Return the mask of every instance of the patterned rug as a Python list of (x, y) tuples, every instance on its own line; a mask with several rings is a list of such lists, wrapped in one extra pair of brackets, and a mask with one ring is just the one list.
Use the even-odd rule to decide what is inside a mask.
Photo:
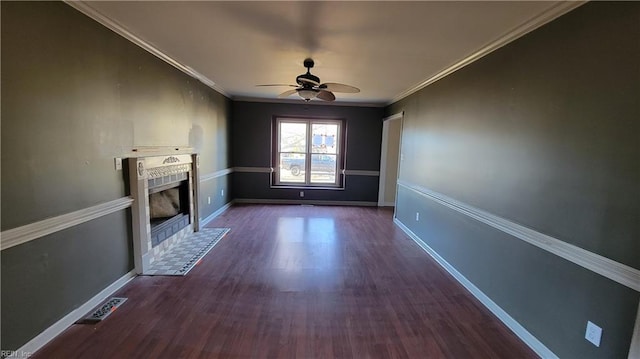
[(227, 234), (231, 228), (204, 228), (197, 232), (193, 233), (174, 246), (164, 253), (160, 259), (153, 262), (148, 271), (144, 275), (184, 276)]

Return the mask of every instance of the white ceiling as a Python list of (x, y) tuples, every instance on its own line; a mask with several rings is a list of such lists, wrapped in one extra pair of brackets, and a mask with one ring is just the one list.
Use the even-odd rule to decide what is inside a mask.
[(231, 98), (246, 99), (250, 98), (276, 100), (278, 94), (289, 88), (283, 87), (256, 87), (257, 84), (282, 83), (295, 84), (295, 77), (305, 72), (301, 62), (311, 56), (317, 64), (311, 72), (325, 82), (340, 82), (359, 87), (362, 91), (356, 94), (336, 93), (337, 101), (358, 104), (386, 104), (416, 90), (446, 70), (452, 69), (541, 25), (575, 7), (580, 3), (511, 1), (429, 2), (309, 1), (287, 2), (262, 1), (255, 2), (239, 1), (222, 2), (204, 1), (117, 1), (91, 2), (70, 4), (195, 76)]

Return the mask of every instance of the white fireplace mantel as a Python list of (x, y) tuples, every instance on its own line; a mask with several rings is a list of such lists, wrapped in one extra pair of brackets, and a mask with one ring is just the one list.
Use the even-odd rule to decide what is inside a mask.
[[(144, 274), (149, 268), (151, 264), (173, 245), (185, 238), (188, 234), (199, 230), (198, 202), (199, 184), (198, 155), (194, 153), (169, 153), (165, 151), (163, 155), (157, 155), (157, 151), (141, 151), (128, 159), (130, 191), (134, 201), (132, 205), (132, 224), (134, 257), (135, 269), (138, 274)], [(175, 174), (187, 174), (189, 189), (189, 207), (190, 225), (156, 247), (152, 247), (151, 238), (149, 199), (149, 180), (165, 178)]]

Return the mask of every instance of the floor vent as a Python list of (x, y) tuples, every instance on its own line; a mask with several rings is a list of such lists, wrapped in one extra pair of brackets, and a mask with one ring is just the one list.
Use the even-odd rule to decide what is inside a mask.
[(78, 324), (90, 324), (99, 322), (105, 319), (120, 306), (127, 300), (127, 298), (117, 297), (112, 297), (110, 299), (95, 310), (85, 317), (78, 321)]

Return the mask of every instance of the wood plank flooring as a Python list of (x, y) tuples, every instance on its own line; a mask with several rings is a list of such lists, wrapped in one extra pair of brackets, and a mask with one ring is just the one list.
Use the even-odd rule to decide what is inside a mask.
[(232, 231), (185, 277), (137, 277), (115, 295), (129, 298), (127, 302), (102, 323), (95, 325), (74, 325), (34, 355), (33, 358), (533, 358), (537, 356), (392, 223), (392, 213), (389, 209), (326, 206), (236, 205), (210, 223), (208, 227), (230, 227)]

